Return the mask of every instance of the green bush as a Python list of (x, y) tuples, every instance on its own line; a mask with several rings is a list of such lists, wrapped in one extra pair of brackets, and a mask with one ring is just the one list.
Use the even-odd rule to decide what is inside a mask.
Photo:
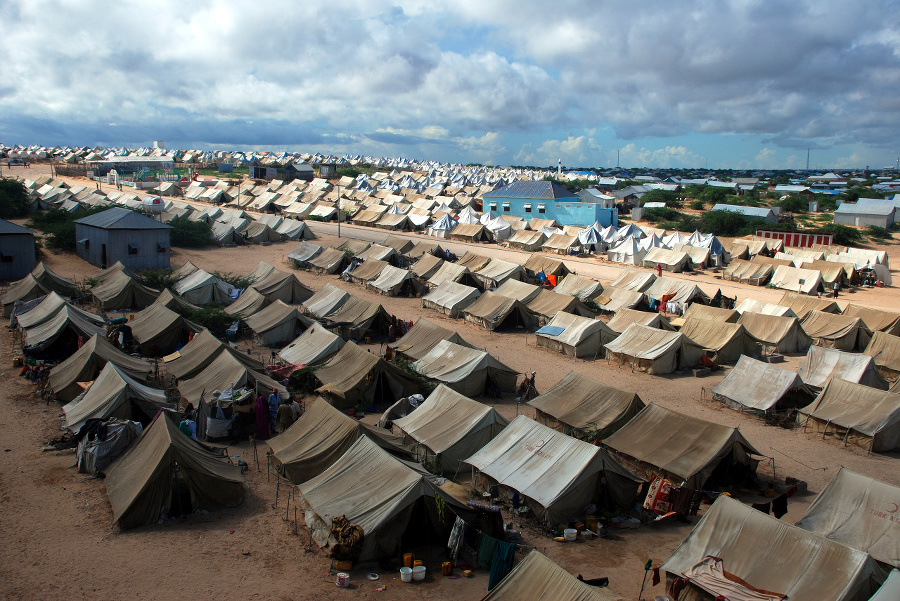
[(711, 233), (717, 236), (726, 236), (731, 237), (745, 235), (755, 229), (748, 219), (741, 214), (729, 211), (717, 210), (704, 213), (700, 219), (700, 231), (707, 233)]
[(21, 181), (10, 179), (0, 179), (0, 218), (8, 219), (22, 217), (28, 214), (29, 210), (29, 204), (27, 190)]
[(678, 193), (671, 191), (655, 189), (648, 192), (639, 199), (642, 206), (649, 202), (662, 202), (669, 208), (681, 208), (681, 202)]
[(867, 234), (870, 238), (882, 240), (888, 240), (892, 239), (892, 234), (888, 229), (877, 226), (871, 225), (867, 227)]
[(695, 200), (690, 203), (690, 207), (691, 209), (701, 211), (705, 209), (705, 207), (706, 203), (704, 201), (700, 200)]
[(234, 287), (240, 289), (245, 289), (253, 283), (249, 277), (235, 274), (228, 272), (220, 272), (216, 271), (212, 273), (217, 278), (230, 284)]
[(792, 194), (778, 203), (784, 212), (797, 213), (806, 213), (808, 210), (809, 202), (806, 197), (796, 194)]
[(231, 324), (235, 321), (235, 317), (225, 312), (224, 307), (215, 303), (210, 304), (197, 310), (186, 309), (184, 313), (184, 317), (192, 322), (208, 329), (217, 337), (222, 338), (226, 337), (226, 331)]
[(172, 227), (171, 234), (171, 242), (172, 246), (188, 248), (199, 248), (211, 244), (212, 227), (205, 221), (192, 221), (186, 217), (177, 217), (168, 224)]
[(174, 276), (171, 269), (145, 269), (140, 271), (136, 274), (143, 284), (151, 288), (158, 290), (170, 289), (174, 291), (174, 286), (180, 278)]
[(44, 212), (35, 213), (29, 222), (28, 226), (44, 233), (47, 237), (45, 241), (46, 248), (68, 251), (74, 251), (76, 247), (76, 231), (75, 220), (105, 211), (109, 207), (96, 207), (77, 213), (73, 213), (60, 209), (54, 209)]
[(653, 223), (661, 221), (678, 221), (682, 218), (682, 213), (670, 208), (667, 207), (663, 208), (652, 208), (644, 210), (644, 218)]
[(829, 233), (833, 235), (833, 244), (848, 246), (860, 243), (863, 239), (863, 235), (861, 231), (851, 227), (833, 223), (823, 225), (820, 229), (825, 233)]

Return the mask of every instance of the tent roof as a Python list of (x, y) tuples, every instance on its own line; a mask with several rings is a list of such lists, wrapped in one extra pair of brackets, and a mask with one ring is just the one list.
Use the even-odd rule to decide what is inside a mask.
[(173, 293), (168, 289), (164, 289), (154, 302), (154, 304), (161, 305), (178, 313), (181, 314), (186, 311), (195, 311), (201, 309), (185, 300), (179, 296)]
[(291, 364), (316, 365), (326, 360), (338, 352), (344, 344), (344, 340), (325, 328), (317, 322), (313, 322), (303, 333), (278, 353), (280, 357)]
[(96, 334), (105, 335), (106, 331), (105, 321), (102, 317), (87, 312), (65, 303), (60, 307), (52, 307), (55, 293), (51, 293), (44, 301), (27, 313), (18, 318), (21, 326), (22, 317), (32, 316), (36, 323), (31, 327), (25, 329), (24, 337), (25, 341), (24, 346), (34, 351), (41, 351), (50, 346), (67, 328), (71, 328), (84, 338), (89, 338)]
[(481, 601), (520, 601), (532, 599), (552, 599), (556, 601), (609, 601), (616, 598), (604, 589), (589, 585), (579, 580), (536, 550), (532, 550), (518, 565), (484, 597)]
[(427, 319), (421, 317), (410, 330), (398, 340), (390, 344), (396, 351), (414, 360), (418, 360), (427, 354), (440, 342), (446, 340), (465, 347), (473, 347), (468, 343), (455, 331), (446, 329)]
[(301, 283), (295, 274), (286, 272), (273, 268), (268, 274), (254, 281), (251, 286), (259, 292), (269, 300), (281, 300), (288, 303), (299, 304), (315, 294), (310, 288)]
[(617, 312), (624, 308), (632, 308), (638, 306), (644, 299), (643, 293), (635, 290), (624, 289), (607, 286), (601, 295), (597, 296), (594, 300), (604, 311), (611, 312)]
[(845, 429), (854, 431), (872, 439), (871, 450), (878, 452), (890, 451), (900, 447), (900, 394), (888, 392), (833, 377), (824, 387), (817, 398), (808, 406), (800, 410), (801, 415), (808, 416), (822, 422), (839, 426)]
[(633, 323), (614, 340), (606, 345), (608, 351), (641, 359), (653, 360), (675, 349), (679, 349), (685, 342), (698, 346), (683, 334), (645, 326), (637, 323)]
[(722, 459), (736, 451), (740, 454), (747, 453), (761, 455), (743, 436), (738, 429), (717, 424), (666, 409), (658, 405), (650, 404), (624, 426), (604, 441), (604, 445), (616, 451), (699, 487), (708, 479), (715, 467)]
[(840, 313), (840, 309), (838, 305), (835, 301), (823, 299), (813, 296), (787, 291), (778, 302), (778, 304), (792, 309), (799, 319), (803, 319), (811, 311), (815, 310), (830, 313)]
[(487, 291), (471, 304), (464, 309), (464, 313), (468, 316), (470, 315), (478, 319), (483, 319), (486, 323), (495, 327), (518, 306), (522, 306), (520, 302), (514, 299), (506, 297), (491, 291)]
[(709, 320), (714, 320), (722, 322), (736, 323), (741, 315), (735, 310), (709, 306), (698, 303), (691, 303), (687, 309), (683, 316), (686, 320), (692, 317)]
[(485, 351), (467, 346), (462, 346), (448, 340), (441, 340), (429, 351), (412, 365), (413, 369), (425, 377), (445, 383), (457, 389), (462, 386), (468, 388), (467, 384), (476, 389), (475, 375), (488, 369), (496, 380), (505, 375), (513, 378), (520, 373), (507, 366)]
[(193, 377), (205, 368), (225, 350), (241, 363), (253, 370), (260, 372), (263, 368), (263, 363), (217, 339), (210, 331), (204, 328), (197, 334), (179, 351), (166, 361), (166, 373), (174, 376), (180, 380)]
[(603, 292), (603, 285), (598, 281), (587, 278), (574, 274), (567, 274), (557, 285), (553, 290), (560, 294), (566, 294), (578, 297), (583, 300), (593, 299)]
[(473, 272), (479, 270), (489, 263), (491, 259), (487, 257), (468, 251), (456, 262), (456, 264), (467, 268)]
[(206, 398), (210, 398), (214, 390), (222, 390), (244, 386), (251, 388), (257, 386), (259, 391), (270, 391), (277, 388), (280, 392), (283, 398), (290, 398), (290, 394), (284, 386), (262, 373), (249, 369), (229, 352), (220, 352), (217, 357), (198, 373), (190, 379), (179, 382), (178, 389), (182, 396), (196, 406), (204, 392)]
[(613, 331), (602, 321), (565, 312), (560, 310), (552, 318), (546, 326), (548, 328), (562, 328), (563, 331), (558, 334), (541, 333), (537, 335), (559, 342), (568, 346), (578, 346), (591, 337), (599, 333), (602, 341), (607, 341), (616, 338), (617, 333)]
[(627, 308), (623, 308), (618, 310), (614, 316), (607, 324), (613, 332), (620, 333), (633, 323), (637, 323), (649, 327), (665, 330), (674, 331), (674, 327), (672, 327), (667, 318), (657, 312), (651, 312), (641, 311)]
[(648, 289), (657, 279), (656, 275), (650, 271), (645, 270), (623, 269), (618, 277), (612, 282), (611, 286), (615, 288), (642, 292)]
[[(752, 586), (786, 595), (792, 601), (818, 601), (822, 599), (856, 601), (869, 598), (872, 582), (878, 573), (877, 566), (867, 554), (792, 526), (722, 494), (696, 525), (690, 534), (662, 566), (662, 570), (682, 577), (707, 556), (722, 558), (726, 571)], [(736, 599), (729, 590), (711, 590), (711, 595), (724, 594)]]
[(457, 282), (471, 272), (468, 268), (458, 263), (453, 263), (445, 261), (433, 275), (428, 280), (429, 287), (438, 287), (449, 282)]
[(754, 299), (746, 298), (735, 307), (735, 311), (742, 314), (746, 312), (751, 312), (764, 315), (770, 315), (784, 317), (797, 317), (793, 310), (789, 307), (777, 304), (768, 303)]
[(524, 270), (521, 265), (497, 259), (492, 259), (487, 265), (474, 273), (479, 280), (487, 284), (494, 283), (499, 285), (515, 276), (524, 275)]
[[(156, 389), (140, 383), (110, 362), (103, 369), (87, 390), (77, 398), (63, 407), (65, 418), (65, 427), (77, 433), (87, 420), (93, 418), (103, 419), (118, 413), (120, 406), (133, 399), (143, 405), (157, 409), (168, 405), (165, 391)], [(131, 416), (130, 410), (126, 408), (127, 417)]]
[(857, 337), (859, 339), (863, 348), (867, 345), (872, 333), (863, 322), (861, 318), (812, 310), (802, 320), (801, 325), (804, 331), (812, 338), (833, 341), (846, 340), (841, 347), (851, 350), (857, 347)]
[(390, 265), (385, 261), (376, 259), (367, 259), (362, 264), (357, 266), (351, 271), (344, 273), (349, 275), (350, 280), (356, 283), (364, 283), (376, 279), (383, 270)]
[(302, 308), (309, 314), (316, 318), (321, 319), (334, 312), (342, 306), (351, 296), (349, 293), (337, 287), (330, 283), (326, 283), (320, 290), (302, 304)]
[(797, 374), (768, 363), (745, 356), (741, 356), (737, 363), (720, 384), (712, 389), (714, 398), (729, 401), (745, 408), (765, 411), (776, 406), (785, 395), (792, 390), (799, 389), (809, 392)]
[(423, 298), (423, 304), (427, 302), (447, 309), (464, 308), (479, 298), (481, 294), (478, 289), (451, 281), (445, 281)]
[(220, 452), (207, 449), (182, 433), (167, 414), (163, 414), (148, 426), (137, 441), (107, 469), (104, 481), (113, 511), (113, 518), (123, 529), (158, 522), (161, 507), (168, 506), (172, 465), (177, 462), (183, 472), (192, 475), (187, 480), (189, 487), (203, 509), (237, 505), (244, 499), (243, 478), (240, 467), (231, 463)]
[(153, 304), (135, 315), (134, 319), (129, 322), (136, 340), (141, 346), (142, 352), (146, 355), (165, 354), (174, 349), (180, 341), (181, 335), (184, 329), (199, 331), (200, 327), (189, 323), (177, 313), (160, 304)]
[(884, 332), (876, 331), (863, 354), (873, 357), (874, 361), (876, 365), (900, 372), (900, 336), (895, 336)]
[(423, 279), (427, 279), (436, 273), (444, 263), (444, 260), (431, 254), (424, 253), (421, 257), (410, 269), (414, 275)]
[(900, 488), (854, 472), (842, 467), (810, 505), (796, 525), (800, 528), (867, 553), (880, 562), (900, 568), (900, 532), (895, 519), (885, 518), (887, 513), (900, 496)]
[(323, 251), (323, 247), (303, 240), (298, 246), (287, 254), (287, 258), (302, 262), (307, 262), (317, 256)]
[(303, 325), (304, 329), (315, 323), (311, 319), (301, 314), (297, 306), (289, 305), (277, 299), (276, 301), (260, 311), (244, 319), (246, 324), (251, 331), (258, 335), (280, 326), (290, 321), (296, 321)]
[(500, 295), (527, 303), (537, 297), (541, 293), (541, 288), (535, 285), (516, 280), (509, 279), (495, 289), (493, 292)]
[(799, 321), (794, 317), (771, 315), (745, 311), (737, 322), (744, 327), (751, 336), (769, 345), (774, 345), (779, 348), (792, 337), (797, 337), (796, 347), (791, 343), (792, 350), (786, 349), (782, 352), (800, 352), (811, 346), (813, 341), (800, 326)]
[(636, 393), (622, 390), (581, 375), (573, 371), (564, 376), (558, 383), (541, 395), (527, 403), (540, 412), (544, 413), (573, 428), (580, 429), (593, 429), (610, 434), (619, 428), (644, 407), (644, 403)]
[(547, 318), (551, 318), (560, 312), (565, 312), (594, 315), (594, 313), (588, 309), (580, 299), (570, 295), (559, 294), (552, 290), (540, 289), (538, 295), (526, 303), (527, 308), (535, 314)]
[(330, 272), (334, 272), (342, 262), (346, 260), (347, 256), (343, 250), (332, 248), (326, 248), (316, 256), (308, 260), (309, 264), (316, 268)]
[(377, 277), (369, 281), (367, 286), (383, 294), (394, 294), (407, 281), (415, 278), (410, 270), (387, 265), (382, 270)]
[(536, 273), (543, 271), (548, 275), (553, 275), (569, 277), (570, 271), (566, 266), (562, 260), (538, 253), (532, 253), (528, 259), (523, 265), (523, 269)]
[[(321, 393), (327, 393), (349, 402), (353, 403), (364, 395), (364, 391), (376, 385), (378, 373), (384, 373), (406, 393), (399, 396), (406, 396), (415, 392), (418, 387), (418, 382), (398, 367), (385, 361), (377, 355), (366, 351), (355, 344), (348, 342), (325, 364), (315, 371), (315, 376), (323, 384), (316, 390)], [(377, 377), (372, 377), (373, 372)]]
[[(495, 425), (502, 428), (509, 424), (508, 420), (491, 407), (470, 399), (456, 392), (442, 383), (412, 413), (393, 422), (394, 426), (437, 455), (462, 443), (474, 433)], [(480, 448), (480, 438), (474, 448), (469, 448), (466, 455)]]
[(247, 287), (241, 294), (232, 304), (225, 308), (225, 312), (230, 315), (247, 317), (255, 314), (259, 312), (269, 304), (269, 300), (253, 287)]
[(837, 378), (881, 389), (887, 389), (887, 384), (877, 371), (872, 357), (855, 353), (851, 353), (819, 346), (811, 346), (798, 369), (798, 374), (807, 385), (819, 388), (824, 387), (831, 378)]
[(734, 323), (729, 323), (711, 319), (701, 319), (694, 316), (685, 321), (681, 329), (682, 334), (707, 350), (716, 352), (718, 363), (726, 363), (737, 360), (739, 355), (745, 355), (756, 356), (760, 354), (760, 346), (758, 341), (748, 334), (742, 325)]
[(900, 334), (900, 313), (896, 312), (860, 306), (853, 304), (849, 304), (842, 313), (847, 316), (857, 317), (861, 318), (867, 327), (874, 332), (881, 331), (896, 335)]
[(103, 335), (94, 335), (71, 356), (60, 364), (52, 368), (49, 377), (50, 387), (58, 398), (64, 400), (70, 400), (78, 395), (73, 393), (73, 389), (79, 391), (76, 382), (93, 380), (105, 364), (115, 364), (124, 373), (131, 377), (144, 381), (152, 368), (151, 363), (145, 359), (133, 357), (116, 348)]
[(667, 278), (657, 278), (650, 287), (644, 291), (645, 296), (649, 298), (660, 299), (668, 295), (674, 295), (669, 302), (685, 303), (694, 302), (696, 298), (707, 303), (710, 299), (709, 296), (693, 283), (680, 281)]

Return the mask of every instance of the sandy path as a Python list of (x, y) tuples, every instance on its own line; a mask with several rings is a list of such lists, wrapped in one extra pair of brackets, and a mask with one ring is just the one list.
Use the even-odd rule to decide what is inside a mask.
[[(250, 497), (241, 507), (123, 533), (111, 528), (111, 512), (102, 482), (74, 473), (72, 455), (39, 452), (58, 425), (59, 405), (44, 405), (35, 398), (31, 385), (17, 377), (17, 370), (0, 371), (0, 457), (0, 537), (7, 541), (0, 552), (0, 599), (87, 597), (166, 599), (187, 594), (200, 599), (342, 599), (346, 597), (416, 599), (420, 598), (479, 599), (486, 591), (487, 575), (483, 572), (471, 580), (436, 579), (419, 586), (400, 585), (390, 574), (374, 584), (364, 579), (364, 572), (354, 571), (353, 579), (360, 587), (352, 592), (340, 590), (322, 572), (329, 566), (325, 553), (304, 553), (305, 535), (296, 538), (273, 505), (276, 487), (253, 468), (248, 475)], [(859, 449), (798, 432), (766, 426), (758, 420), (700, 399), (701, 387), (712, 388), (728, 371), (702, 379), (674, 376), (653, 377), (610, 365), (605, 361), (578, 361), (535, 347), (533, 335), (522, 333), (492, 334), (464, 321), (452, 320), (422, 309), (417, 299), (383, 297), (328, 275), (297, 272), (302, 281), (315, 290), (330, 282), (361, 297), (381, 302), (393, 315), (414, 320), (426, 317), (454, 330), (521, 372), (538, 371), (537, 388), (543, 392), (571, 370), (637, 393), (642, 399), (715, 422), (738, 427), (761, 453), (773, 457), (779, 478), (788, 475), (808, 481), (812, 493), (818, 492), (841, 466), (899, 485), (898, 455), (867, 456)], [(619, 540), (592, 541), (581, 545), (563, 545), (526, 531), (526, 540), (573, 573), (610, 576), (612, 590), (629, 599), (636, 599), (647, 557), (659, 566), (690, 531), (690, 525), (674, 523), (622, 532)], [(196, 251), (174, 250), (173, 267), (190, 260), (207, 270), (247, 273), (262, 259), (285, 269), (280, 260), (296, 243)], [(73, 256), (48, 254), (44, 259), (53, 270), (81, 279), (97, 270)], [(566, 260), (577, 272), (610, 281), (621, 268), (611, 264)], [(852, 300), (874, 306), (891, 306), (898, 297), (894, 289), (859, 292)], [(786, 521), (797, 521), (813, 498), (813, 494), (792, 499)], [(523, 254), (479, 244), (475, 252), (509, 259)], [(342, 225), (342, 233), (384, 239), (386, 232)], [(737, 285), (744, 296), (767, 299), (779, 292)], [(2, 333), (2, 360), (8, 367), (14, 354), (9, 333)], [(313, 225), (321, 244), (337, 244), (337, 240), (322, 223)], [(498, 403), (482, 398), (510, 417), (516, 414), (515, 402), (507, 398)], [(251, 451), (246, 444), (229, 450), (252, 464)], [(704, 276), (686, 276), (714, 287), (721, 284)], [(760, 473), (772, 474), (771, 460), (760, 464)], [(795, 370), (800, 357), (789, 357), (786, 367)], [(643, 594), (646, 599), (663, 592), (661, 586)], [(386, 593), (375, 593), (376, 584), (388, 583)], [(454, 252), (464, 252), (466, 245), (449, 243)]]

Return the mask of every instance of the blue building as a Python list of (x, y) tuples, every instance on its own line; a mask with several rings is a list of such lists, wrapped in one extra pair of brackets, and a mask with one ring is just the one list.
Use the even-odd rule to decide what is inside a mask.
[(580, 198), (555, 182), (547, 181), (519, 181), (483, 195), (483, 211), (501, 215), (510, 215), (527, 221), (535, 218), (542, 219), (552, 219), (561, 225), (588, 226), (598, 222), (603, 226), (618, 226), (618, 212), (616, 208), (604, 208), (600, 203), (582, 203)]

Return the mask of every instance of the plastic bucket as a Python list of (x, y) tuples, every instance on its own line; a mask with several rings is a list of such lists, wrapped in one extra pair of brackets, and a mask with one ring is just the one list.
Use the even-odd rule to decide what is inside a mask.
[(597, 533), (597, 517), (589, 514), (586, 518), (586, 528), (591, 531)]
[(412, 568), (413, 567), (418, 567), (423, 565), (423, 564), (422, 560), (414, 560)]
[(577, 529), (571, 528), (566, 528), (564, 531), (564, 537), (566, 542), (574, 542), (577, 537)]
[(412, 567), (400, 567), (400, 572), (401, 582), (408, 583), (412, 581)]
[(337, 574), (336, 585), (339, 587), (345, 588), (349, 587), (350, 581), (350, 576), (346, 573), (341, 572)]
[(414, 556), (410, 553), (407, 553), (403, 554), (403, 563), (404, 567), (410, 568), (413, 567)]
[(412, 573), (414, 581), (422, 581), (425, 579), (426, 571), (426, 567), (420, 565), (412, 568)]

